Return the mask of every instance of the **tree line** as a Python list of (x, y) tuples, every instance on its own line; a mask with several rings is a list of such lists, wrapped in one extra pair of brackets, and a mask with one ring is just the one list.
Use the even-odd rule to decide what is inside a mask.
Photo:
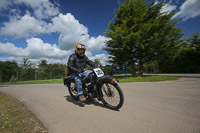
[(19, 66), (18, 63), (15, 61), (0, 61), (0, 81), (3, 82), (9, 81), (12, 79), (13, 81), (16, 80), (24, 81), (29, 80), (37, 80), (50, 79), (54, 79), (61, 78), (65, 77), (66, 73), (66, 65), (64, 64), (55, 63), (53, 64), (48, 64), (46, 60), (42, 60), (37, 64), (30, 61), (30, 60), (26, 58), (25, 57)]

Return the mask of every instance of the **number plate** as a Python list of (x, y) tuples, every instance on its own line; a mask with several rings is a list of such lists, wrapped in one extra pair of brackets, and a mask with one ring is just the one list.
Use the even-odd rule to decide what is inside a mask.
[(95, 73), (97, 76), (98, 77), (103, 77), (104, 76), (104, 72), (99, 68), (94, 68), (96, 69), (93, 69)]

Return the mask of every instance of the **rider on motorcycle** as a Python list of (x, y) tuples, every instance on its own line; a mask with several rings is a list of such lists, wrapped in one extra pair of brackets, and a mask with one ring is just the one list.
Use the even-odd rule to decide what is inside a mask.
[(81, 78), (84, 73), (83, 74), (85, 67), (86, 69), (86, 64), (91, 65), (89, 66), (95, 67), (95, 63), (88, 59), (88, 58), (85, 54), (86, 49), (85, 45), (81, 44), (77, 44), (75, 48), (75, 53), (71, 55), (70, 56), (68, 60), (67, 66), (69, 70), (69, 72), (71, 75), (71, 76), (75, 81), (76, 86), (78, 95), (79, 96), (79, 100), (83, 102), (86, 100), (85, 96), (83, 94), (82, 86), (82, 82)]

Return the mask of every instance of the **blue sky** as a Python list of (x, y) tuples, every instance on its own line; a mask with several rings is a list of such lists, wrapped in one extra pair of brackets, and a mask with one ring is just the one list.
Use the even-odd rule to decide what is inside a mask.
[[(0, 0), (0, 60), (4, 61), (7, 60), (15, 60), (20, 63), (23, 58), (28, 58), (32, 61), (37, 62), (43, 59), (47, 60), (49, 62), (66, 63), (69, 56), (74, 50), (75, 45), (78, 43), (84, 43), (87, 47), (87, 55), (91, 60), (100, 59), (104, 64), (108, 57), (106, 52), (100, 49), (105, 48), (105, 41), (110, 39), (103, 33), (108, 29), (108, 25), (114, 16), (114, 12), (118, 7), (117, 0), (66, 0)], [(179, 20), (177, 27), (184, 28), (185, 36), (186, 38), (194, 33), (200, 32), (200, 0), (165, 0), (166, 5), (163, 7), (162, 12), (170, 12), (173, 10), (178, 10), (174, 18)], [(148, 2), (152, 2), (152, 0), (147, 0)], [(123, 2), (126, 0), (121, 0), (119, 1)]]

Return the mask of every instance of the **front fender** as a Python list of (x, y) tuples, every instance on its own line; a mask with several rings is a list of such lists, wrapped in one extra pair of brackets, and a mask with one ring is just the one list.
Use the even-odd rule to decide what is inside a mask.
[(114, 84), (118, 84), (119, 81), (115, 78), (111, 77), (104, 77), (100, 80), (102, 80), (102, 82), (108, 82)]

